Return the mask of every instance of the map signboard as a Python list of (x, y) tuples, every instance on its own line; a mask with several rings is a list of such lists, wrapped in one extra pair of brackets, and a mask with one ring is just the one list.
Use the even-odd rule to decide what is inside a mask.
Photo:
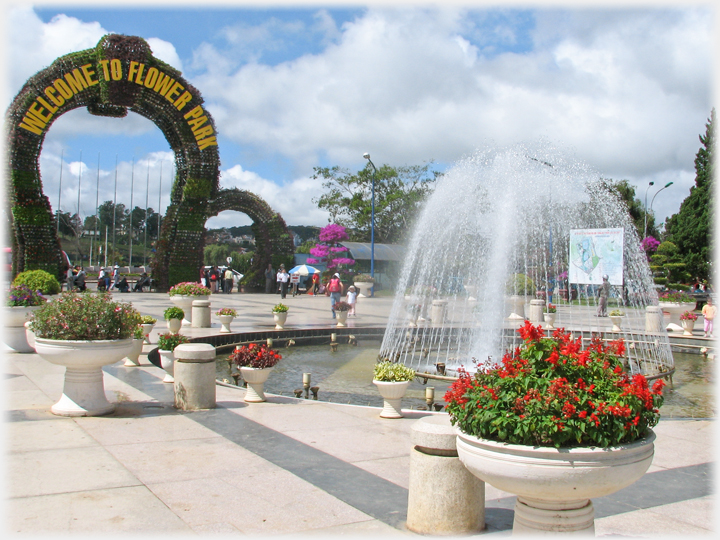
[(570, 231), (570, 249), (569, 282), (579, 284), (601, 284), (603, 275), (608, 274), (610, 285), (622, 285), (624, 259), (623, 255), (624, 239), (624, 228), (609, 228), (607, 229), (574, 229)]

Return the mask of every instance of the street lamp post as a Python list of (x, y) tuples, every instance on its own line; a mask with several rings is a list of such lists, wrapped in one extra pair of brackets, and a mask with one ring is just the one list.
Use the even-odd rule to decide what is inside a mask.
[(668, 182), (665, 186), (656, 192), (651, 201), (650, 208), (651, 213), (655, 197), (662, 191), (667, 188), (671, 186), (674, 182)]
[[(370, 158), (370, 154), (366, 152), (363, 156), (369, 163), (373, 168), (372, 181), (371, 213), (371, 276), (374, 280), (374, 229), (375, 197), (375, 178), (377, 170), (374, 164)], [(374, 281), (372, 289), (371, 296), (374, 296)]]
[(651, 181), (646, 189), (645, 197), (644, 202), (644, 214), (645, 212), (644, 221), (644, 232), (643, 239), (647, 237), (647, 216), (648, 212), (647, 201), (647, 194), (649, 190), (650, 187), (654, 185), (654, 182)]

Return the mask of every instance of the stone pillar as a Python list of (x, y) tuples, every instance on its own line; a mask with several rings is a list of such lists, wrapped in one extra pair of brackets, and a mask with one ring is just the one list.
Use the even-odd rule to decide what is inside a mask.
[(191, 326), (195, 328), (211, 328), (210, 300), (194, 300), (192, 303), (192, 313)]
[(645, 331), (652, 333), (661, 333), (663, 330), (663, 322), (664, 324), (662, 309), (658, 306), (647, 306), (646, 310)]
[(543, 311), (545, 306), (545, 301), (541, 299), (534, 299), (530, 301), (529, 321), (533, 324), (538, 325), (536, 324), (544, 323)]
[(459, 535), (475, 533), (485, 528), (485, 484), (466, 469), (457, 456), (455, 429), (451, 426), (448, 414), (425, 416), (413, 424), (411, 436), (414, 447), (411, 451), (407, 522), (407, 529), (417, 533), (431, 535)]
[(203, 343), (190, 343), (178, 345), (174, 351), (174, 406), (179, 409), (189, 411), (201, 409), (210, 409), (216, 407), (215, 363), (216, 351), (212, 345)]

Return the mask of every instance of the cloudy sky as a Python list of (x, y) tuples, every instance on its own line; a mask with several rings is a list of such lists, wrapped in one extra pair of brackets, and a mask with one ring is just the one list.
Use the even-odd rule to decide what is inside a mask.
[[(156, 56), (177, 68), (201, 92), (218, 128), (222, 187), (239, 187), (259, 194), (292, 225), (325, 225), (328, 217), (311, 202), (321, 193), (321, 184), (311, 178), (314, 166), (340, 166), (355, 171), (367, 165), (361, 154), (369, 151), (375, 164), (412, 165), (434, 160), (441, 171), (480, 147), (510, 145), (542, 138), (567, 149), (607, 178), (630, 180), (649, 204), (658, 189), (669, 182), (675, 183), (656, 198), (652, 208), (661, 220), (676, 212), (694, 182), (694, 158), (713, 105), (715, 11), (712, 3), (638, 4), (629, 10), (606, 3), (580, 7), (554, 7), (531, 1), (514, 8), (508, 3), (467, 2), (436, 6), (421, 3), (317, 4), (285, 2), (285, 7), (266, 8), (263, 4), (203, 2), (203, 9), (179, 2), (157, 3), (151, 8), (81, 0), (67, 5), (50, 0), (37, 5), (17, 0), (5, 9), (5, 86), (0, 97), (6, 109), (26, 80), (61, 55), (93, 47), (107, 32), (141, 36), (147, 40)], [(131, 112), (126, 119), (101, 119), (77, 109), (60, 117), (48, 132), (40, 159), (44, 189), (55, 209), (76, 213), (80, 185), (80, 216), (93, 214), (99, 184), (99, 202), (115, 198), (126, 205), (138, 206), (166, 209), (174, 157), (160, 131), (149, 121)], [(250, 224), (249, 217), (226, 211), (208, 222), (208, 227)]]

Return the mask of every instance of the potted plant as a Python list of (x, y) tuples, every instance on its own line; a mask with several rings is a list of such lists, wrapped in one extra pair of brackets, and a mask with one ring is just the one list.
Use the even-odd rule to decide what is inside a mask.
[(621, 332), (621, 327), (622, 319), (624, 318), (625, 314), (621, 309), (616, 309), (609, 312), (609, 316), (611, 320), (612, 324), (612, 332)]
[(337, 316), (337, 327), (343, 327), (347, 326), (347, 318), (348, 312), (352, 306), (344, 301), (340, 301), (333, 304), (332, 309), (336, 312)]
[(141, 318), (141, 325), (143, 332), (144, 336), (144, 340), (147, 344), (151, 343), (150, 338), (150, 334), (153, 330), (154, 326), (157, 322), (157, 319), (151, 316), (147, 315), (143, 315)]
[(229, 363), (236, 365), (247, 385), (247, 390), (244, 401), (252, 403), (267, 401), (264, 392), (264, 385), (273, 367), (281, 360), (282, 356), (276, 351), (264, 344), (258, 345), (254, 343), (241, 346), (236, 346), (235, 350), (228, 358)]
[(358, 296), (365, 297), (371, 296), (372, 292), (372, 288), (374, 284), (375, 280), (373, 277), (367, 274), (356, 274), (353, 279), (353, 284), (358, 291)]
[(192, 319), (192, 303), (196, 300), (206, 300), (211, 293), (210, 289), (196, 282), (184, 282), (174, 285), (168, 292), (169, 296), (172, 302), (183, 310), (186, 316), (181, 323), (184, 325), (191, 325)]
[(683, 312), (680, 316), (681, 325), (683, 329), (683, 335), (688, 335), (692, 336), (695, 323), (699, 316), (690, 310)]
[(506, 293), (509, 297), (508, 301), (511, 313), (508, 318), (521, 320), (525, 318), (526, 306), (529, 302), (529, 297), (534, 294), (536, 288), (532, 279), (524, 274), (518, 273), (514, 273), (506, 284)]
[(143, 344), (145, 341), (145, 336), (142, 324), (138, 324), (135, 330), (133, 337), (132, 348), (125, 358), (124, 366), (129, 366), (131, 367), (140, 365), (139, 361), (139, 357), (142, 352)]
[(169, 332), (158, 335), (158, 342), (159, 352), (162, 368), (167, 372), (163, 380), (164, 383), (174, 383), (174, 356), (173, 352), (176, 347), (181, 344), (190, 342), (190, 339), (186, 336), (176, 333)]
[(52, 302), (46, 303), (32, 314), (30, 328), (35, 335), (35, 349), (46, 361), (66, 367), (63, 395), (51, 409), (54, 414), (66, 416), (95, 416), (114, 411), (114, 405), (109, 403), (104, 392), (102, 366), (112, 364), (124, 358), (132, 348), (132, 340), (141, 316), (130, 304), (113, 301), (111, 295), (106, 293), (65, 293)]
[(504, 491), (517, 494), (513, 533), (594, 532), (594, 513), (590, 499), (607, 495), (631, 484), (641, 477), (652, 462), (654, 434), (651, 429), (658, 422), (664, 381), (659, 378), (650, 389), (643, 374), (631, 376), (623, 372), (621, 357), (625, 354), (623, 339), (606, 343), (597, 338), (583, 351), (581, 336), (574, 340), (569, 333), (557, 329), (549, 338), (542, 329), (527, 323), (518, 330), (524, 344), (505, 355), (500, 365), (478, 364), (476, 374), (461, 373), (445, 395), (448, 411), (457, 431), (457, 449), (460, 460), (477, 477)]
[(217, 311), (216, 314), (219, 319), (221, 323), (221, 328), (220, 333), (231, 333), (230, 326), (232, 321), (237, 315), (236, 309), (225, 307)]
[(281, 330), (283, 329), (287, 318), (288, 307), (280, 302), (273, 307), (272, 311), (275, 323), (276, 324), (275, 329)]
[(12, 286), (7, 296), (5, 315), (5, 322), (4, 343), (17, 352), (22, 353), (34, 353), (35, 350), (28, 341), (28, 336), (26, 332), (25, 324), (28, 320), (29, 315), (47, 302), (47, 298), (43, 296), (41, 292), (31, 288), (24, 284)]
[(696, 306), (696, 301), (691, 295), (683, 291), (667, 291), (659, 294), (659, 305), (663, 311), (669, 313), (670, 319), (666, 329), (678, 331), (682, 330), (680, 323), (680, 315), (685, 311), (693, 311)]
[(172, 306), (165, 309), (163, 314), (166, 321), (168, 330), (172, 333), (178, 333), (182, 325), (182, 323), (185, 313), (180, 307), (176, 306)]
[(44, 296), (55, 295), (60, 292), (60, 285), (56, 277), (49, 273), (43, 270), (31, 270), (20, 272), (13, 280), (12, 285), (14, 287), (22, 285), (26, 286), (34, 291), (40, 291)]
[(379, 416), (383, 418), (401, 418), (401, 399), (405, 394), (410, 383), (415, 378), (415, 371), (401, 363), (397, 363), (386, 360), (382, 360), (375, 364), (373, 372), (373, 382), (377, 387), (384, 401), (383, 408)]
[(557, 308), (555, 304), (548, 303), (543, 314), (544, 319), (547, 329), (554, 329), (554, 325), (555, 321)]

